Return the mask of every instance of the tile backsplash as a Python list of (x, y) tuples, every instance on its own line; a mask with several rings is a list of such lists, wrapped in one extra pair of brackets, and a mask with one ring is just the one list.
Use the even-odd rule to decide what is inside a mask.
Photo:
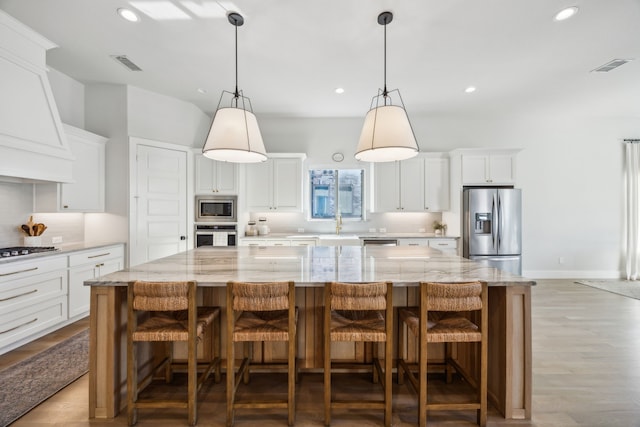
[(0, 247), (22, 246), (24, 234), (19, 228), (21, 224), (25, 224), (32, 214), (34, 222), (40, 222), (46, 225), (47, 229), (42, 236), (42, 245), (52, 245), (51, 238), (57, 236), (62, 237), (64, 243), (79, 242), (84, 241), (84, 214), (78, 213), (33, 213), (33, 184), (5, 182), (0, 182)]

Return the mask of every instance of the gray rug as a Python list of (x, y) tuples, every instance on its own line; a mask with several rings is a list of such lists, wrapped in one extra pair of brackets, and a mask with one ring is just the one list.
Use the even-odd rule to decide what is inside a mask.
[(580, 280), (575, 282), (577, 283), (604, 290), (609, 292), (636, 299), (640, 299), (640, 281), (614, 280)]
[(88, 371), (89, 333), (87, 329), (31, 357), (0, 371), (0, 426), (5, 427), (48, 398), (84, 374)]

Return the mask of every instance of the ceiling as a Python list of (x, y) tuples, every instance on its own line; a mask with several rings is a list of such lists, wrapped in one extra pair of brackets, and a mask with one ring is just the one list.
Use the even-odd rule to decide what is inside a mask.
[[(452, 115), (471, 116), (568, 112), (582, 115), (640, 117), (640, 0), (321, 0), (131, 0), (0, 0), (0, 8), (60, 46), (48, 52), (47, 64), (82, 83), (101, 82), (131, 85), (191, 102), (210, 115), (215, 109), (222, 90), (234, 90), (234, 27), (226, 20), (226, 11), (238, 11), (245, 16), (245, 25), (238, 28), (239, 58), (239, 86), (250, 99), (257, 116), (338, 117), (364, 117), (372, 97), (383, 84), (383, 27), (377, 23), (377, 14), (388, 9), (394, 13), (394, 21), (387, 26), (388, 52), (387, 80), (389, 89), (400, 88), (409, 115)], [(180, 19), (154, 19), (140, 11), (167, 5), (180, 14)], [(566, 6), (579, 6), (579, 13), (567, 21), (555, 22), (553, 16)], [(608, 73), (590, 71), (614, 59), (635, 59)], [(118, 7), (128, 7), (138, 12), (140, 22), (126, 22), (115, 13)], [(110, 56), (126, 55), (143, 70), (132, 73)], [(472, 85), (478, 89), (469, 95), (463, 90)], [(344, 94), (335, 94), (336, 87), (344, 87)]]

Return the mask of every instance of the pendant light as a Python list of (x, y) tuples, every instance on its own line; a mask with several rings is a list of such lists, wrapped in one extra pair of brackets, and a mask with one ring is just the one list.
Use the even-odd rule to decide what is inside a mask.
[[(243, 25), (244, 19), (240, 14), (232, 12), (228, 14), (228, 20), (235, 28), (235, 89), (233, 93), (223, 90), (203, 148), (203, 155), (214, 160), (242, 163), (252, 163), (261, 162), (267, 159), (266, 152), (256, 117), (252, 111), (250, 99), (244, 96), (242, 92), (238, 90), (238, 44), (237, 39), (238, 27)], [(231, 98), (227, 105), (223, 105), (223, 98)]]
[[(386, 26), (393, 20), (393, 14), (387, 11), (380, 14), (377, 19), (377, 23), (384, 26), (384, 89), (379, 89), (377, 95), (373, 97), (370, 110), (366, 115), (355, 156), (357, 160), (372, 162), (384, 162), (407, 159), (416, 156), (419, 151), (415, 137), (398, 88), (388, 92), (386, 81)], [(397, 97), (396, 104), (391, 98)]]

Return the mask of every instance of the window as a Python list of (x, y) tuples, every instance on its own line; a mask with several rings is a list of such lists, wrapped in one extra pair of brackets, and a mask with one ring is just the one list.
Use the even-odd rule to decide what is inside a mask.
[(311, 200), (311, 219), (326, 219), (335, 220), (338, 214), (344, 219), (352, 219), (363, 220), (363, 177), (364, 171), (360, 169), (344, 169), (340, 170), (322, 169), (310, 170)]

